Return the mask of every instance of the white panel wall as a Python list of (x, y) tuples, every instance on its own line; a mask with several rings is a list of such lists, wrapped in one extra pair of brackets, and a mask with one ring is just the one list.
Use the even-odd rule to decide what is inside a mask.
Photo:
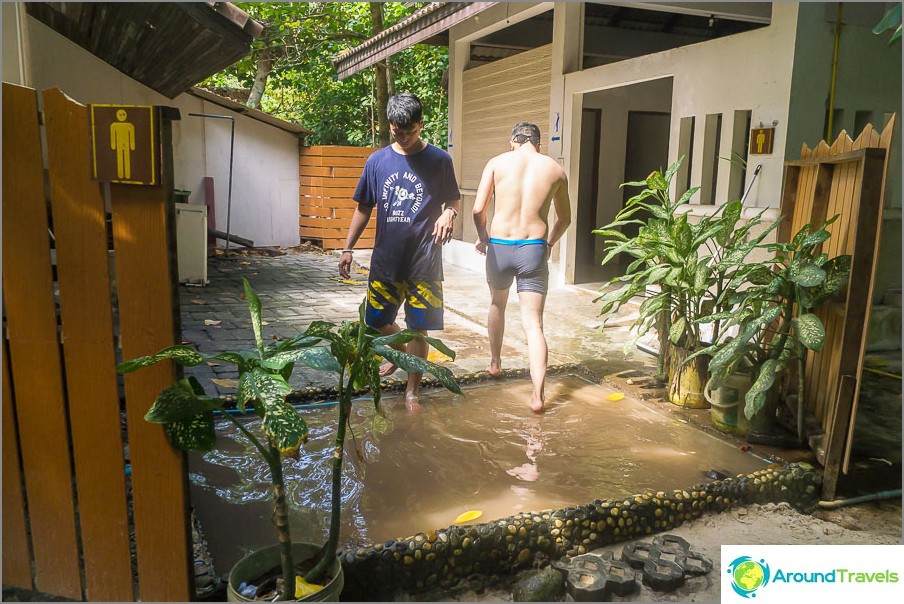
[[(169, 99), (133, 80), (31, 17), (26, 17), (25, 55), (30, 58), (31, 86), (39, 90), (57, 87), (79, 103), (114, 103), (174, 106), (180, 110), (182, 120), (173, 122), (174, 165), (174, 184), (177, 189), (191, 190), (190, 203), (203, 204), (202, 177), (214, 177), (218, 230), (226, 231), (229, 160), (229, 120), (193, 118), (189, 113), (207, 113), (234, 116), (236, 125), (230, 232), (252, 240), (258, 246), (293, 246), (299, 243), (298, 226), (298, 139), (295, 135), (187, 94)], [(8, 5), (3, 3), (4, 60), (4, 80), (7, 72), (6, 39), (11, 30), (7, 17)]]
[(470, 69), (463, 72), (462, 125), (462, 152), (460, 186), (466, 189), (476, 189), (485, 164), (491, 157), (508, 150), (512, 127), (523, 120), (540, 125), (541, 131), (541, 148), (549, 145), (549, 133), (544, 127), (548, 122), (549, 110), (551, 45), (546, 45), (514, 56)]

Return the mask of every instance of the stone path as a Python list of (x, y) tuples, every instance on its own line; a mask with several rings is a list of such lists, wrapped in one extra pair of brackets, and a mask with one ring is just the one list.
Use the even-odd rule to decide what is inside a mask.
[[(338, 322), (357, 319), (359, 305), (365, 294), (369, 254), (356, 252), (357, 270), (351, 280), (341, 280), (337, 269), (338, 257), (306, 246), (284, 249), (285, 255), (269, 256), (256, 252), (211, 256), (208, 266), (209, 285), (203, 287), (179, 286), (183, 341), (194, 345), (202, 352), (213, 354), (228, 350), (254, 347), (246, 301), (243, 297), (242, 277), (246, 277), (261, 300), (265, 340), (297, 336), (314, 320)], [(545, 317), (550, 365), (585, 361), (608, 373), (637, 368), (653, 369), (656, 360), (651, 356), (634, 351), (626, 357), (621, 350), (627, 337), (626, 322), (599, 332), (598, 305), (593, 303), (596, 293), (571, 287), (549, 292)], [(489, 298), (484, 275), (448, 265), (444, 268), (445, 330), (429, 334), (440, 338), (456, 352), (458, 358), (446, 365), (457, 375), (484, 371), (489, 359), (486, 323)], [(517, 297), (513, 289), (507, 313), (507, 329), (503, 354), (504, 367), (510, 369), (527, 368), (526, 343), (521, 330)], [(211, 394), (225, 395), (234, 394), (234, 388), (212, 384), (209, 379), (236, 379), (235, 366), (225, 363), (186, 368), (185, 374), (196, 376)], [(289, 384), (296, 389), (311, 386), (335, 387), (335, 376), (330, 373), (297, 366)], [(404, 379), (404, 372), (398, 371), (395, 378)]]

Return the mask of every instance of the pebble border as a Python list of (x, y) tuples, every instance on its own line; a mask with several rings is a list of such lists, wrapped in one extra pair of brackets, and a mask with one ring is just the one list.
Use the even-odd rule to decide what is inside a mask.
[(345, 575), (344, 600), (390, 599), (397, 590), (413, 593), (435, 587), (451, 587), (461, 579), (476, 574), (485, 575), (502, 574), (542, 565), (547, 561), (586, 553), (600, 547), (670, 530), (705, 514), (725, 512), (739, 505), (786, 502), (806, 514), (815, 508), (822, 479), (821, 471), (806, 463), (796, 463), (700, 485), (684, 490), (646, 492), (623, 499), (598, 500), (586, 505), (536, 512), (527, 512), (490, 522), (422, 532), (410, 537), (339, 552)]

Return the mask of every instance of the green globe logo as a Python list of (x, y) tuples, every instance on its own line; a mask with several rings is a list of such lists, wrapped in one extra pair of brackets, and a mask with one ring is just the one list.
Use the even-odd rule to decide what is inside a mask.
[(768, 565), (764, 560), (756, 561), (748, 556), (741, 556), (732, 561), (728, 567), (728, 572), (732, 578), (732, 586), (735, 592), (743, 597), (748, 598), (756, 597), (755, 591), (769, 583), (770, 575), (770, 570)]

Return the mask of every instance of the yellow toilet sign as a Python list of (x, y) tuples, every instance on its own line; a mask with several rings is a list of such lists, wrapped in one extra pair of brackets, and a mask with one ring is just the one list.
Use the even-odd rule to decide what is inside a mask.
[(93, 178), (103, 181), (128, 184), (153, 185), (157, 184), (156, 135), (153, 106), (117, 105), (94, 104), (90, 106)]
[(768, 155), (773, 153), (773, 143), (775, 128), (751, 128), (749, 155)]

